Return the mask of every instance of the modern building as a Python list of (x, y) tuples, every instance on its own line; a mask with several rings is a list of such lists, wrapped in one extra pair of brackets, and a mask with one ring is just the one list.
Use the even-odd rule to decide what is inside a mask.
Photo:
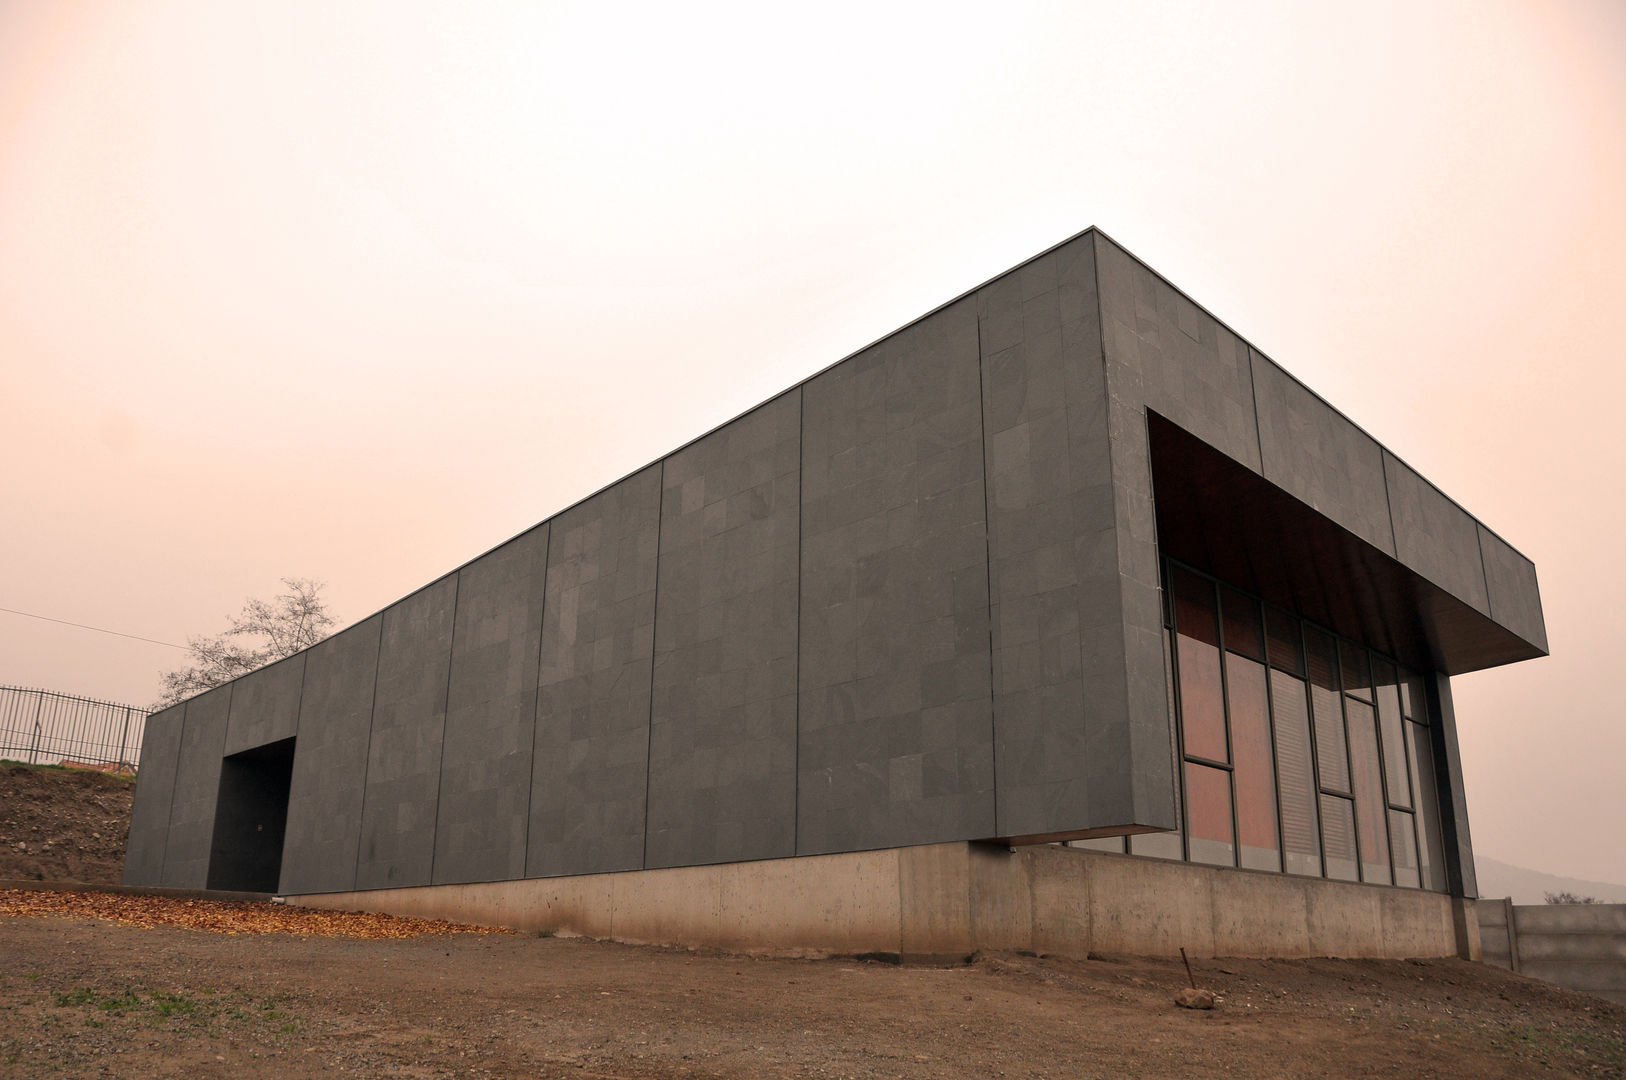
[(430, 914), (627, 939), (768, 948), (941, 955), (994, 946), (1056, 951), (1380, 955), (1473, 953), (1475, 883), (1449, 676), (1544, 655), (1548, 646), (1533, 563), (1279, 366), (1099, 231), (1090, 229), (986, 283), (310, 649), (151, 717), (124, 873), (127, 884), (283, 892), (296, 902)]

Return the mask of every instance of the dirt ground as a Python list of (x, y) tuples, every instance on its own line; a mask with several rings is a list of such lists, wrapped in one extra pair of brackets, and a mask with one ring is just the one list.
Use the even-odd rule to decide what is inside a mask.
[[(486, 932), (379, 916), (346, 915), (278, 906), (91, 893), (0, 890), (0, 1077), (385, 1077), (670, 1078), (1003, 1077), (1626, 1077), (1626, 1008), (1496, 969), (1454, 961), (1195, 961), (1197, 981), (1223, 997), (1214, 1011), (1188, 1011), (1172, 1004), (1187, 977), (1179, 962), (988, 955), (955, 967), (894, 966), (851, 960), (776, 960)], [(106, 774), (0, 765), (0, 878), (117, 881), (133, 785)]]
[[(941, 969), (838, 960), (774, 960), (507, 934), (435, 933), (385, 939), (298, 933), (339, 933), (326, 913), (279, 909), (281, 933), (243, 933), (255, 912), (211, 913), (194, 901), (186, 917), (238, 932), (129, 924), (74, 915), (0, 915), (0, 1073), (8, 1077), (620, 1077), (1451, 1077), (1626, 1077), (1626, 1008), (1483, 966), (1454, 961), (1200, 961), (1196, 981), (1223, 995), (1213, 1012), (1187, 1011), (1171, 1002), (1187, 979), (1178, 961), (1053, 959), (1000, 954)], [(145, 898), (119, 898), (113, 917), (139, 916)], [(50, 899), (32, 893), (27, 910), (38, 912)]]
[(117, 883), (121, 873), (135, 783), (133, 778), (87, 770), (37, 767), (13, 762), (0, 762), (0, 880), (15, 879)]

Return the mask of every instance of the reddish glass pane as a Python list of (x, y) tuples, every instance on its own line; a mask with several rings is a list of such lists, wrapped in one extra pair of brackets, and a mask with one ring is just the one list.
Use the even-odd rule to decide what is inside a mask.
[(1353, 790), (1354, 791), (1363, 882), (1391, 884), (1385, 805), (1379, 759), (1376, 720), (1371, 705), (1351, 699), (1347, 704)]
[(1264, 641), (1259, 602), (1227, 586), (1220, 586), (1220, 597), (1225, 649), (1260, 662), (1265, 661)]
[(1218, 625), (1212, 583), (1178, 568), (1172, 568), (1170, 576), (1175, 599), (1181, 722), (1186, 754), (1228, 763), (1218, 643)]
[(1190, 861), (1226, 866), (1235, 865), (1231, 811), (1230, 774), (1226, 771), (1189, 762), (1186, 766), (1186, 797), (1188, 812), (1188, 840)]
[(1320, 787), (1343, 793), (1349, 792), (1349, 772), (1344, 731), (1342, 696), (1339, 691), (1338, 656), (1336, 642), (1330, 635), (1311, 627), (1305, 627), (1305, 636)]
[(1275, 732), (1277, 766), (1282, 814), (1282, 837), (1286, 871), (1319, 877), (1322, 872), (1318, 831), (1317, 798), (1311, 753), (1311, 737), (1306, 684), (1279, 669), (1270, 672), (1270, 686)]
[(1405, 811), (1389, 810), (1390, 838), (1394, 861), (1395, 884), (1404, 887), (1416, 888), (1420, 886), (1420, 878), (1416, 855), (1413, 815)]
[(1259, 662), (1228, 653), (1226, 663), (1233, 751), (1239, 863), (1244, 868), (1280, 871), (1282, 865), (1278, 848), (1275, 785), (1265, 669)]
[(1404, 742), (1398, 678), (1395, 666), (1386, 661), (1375, 659), (1373, 663), (1376, 702), (1382, 739), (1381, 748), (1388, 801), (1390, 805), (1408, 808), (1412, 807), (1406, 752)]
[(1339, 647), (1343, 677), (1343, 688), (1345, 692), (1367, 701), (1371, 701), (1372, 685), (1367, 650), (1349, 641), (1340, 640)]
[(1297, 618), (1279, 609), (1267, 607), (1265, 611), (1265, 619), (1270, 665), (1301, 677), (1305, 674), (1302, 644), (1300, 637), (1300, 624)]
[(1359, 880), (1353, 803), (1350, 799), (1340, 796), (1322, 794), (1320, 804), (1327, 878), (1354, 881)]

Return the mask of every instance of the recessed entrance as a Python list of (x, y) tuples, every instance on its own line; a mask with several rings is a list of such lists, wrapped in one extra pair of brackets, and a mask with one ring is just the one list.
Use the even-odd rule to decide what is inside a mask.
[(207, 881), (208, 889), (256, 892), (276, 892), (279, 883), (295, 744), (293, 737), (223, 758)]

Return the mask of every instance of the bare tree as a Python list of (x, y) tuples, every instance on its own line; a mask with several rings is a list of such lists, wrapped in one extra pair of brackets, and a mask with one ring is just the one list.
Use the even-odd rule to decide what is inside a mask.
[(322, 582), (310, 579), (283, 578), (286, 591), (268, 601), (256, 598), (248, 599), (239, 615), (229, 617), (230, 628), (220, 635), (188, 638), (191, 663), (186, 667), (161, 674), (160, 708), (170, 706), (321, 641), (328, 635), (335, 621), (321, 596)]
[(1558, 892), (1544, 892), (1545, 902), (1549, 904), (1595, 904), (1599, 902), (1594, 896), (1582, 896), (1566, 891)]

